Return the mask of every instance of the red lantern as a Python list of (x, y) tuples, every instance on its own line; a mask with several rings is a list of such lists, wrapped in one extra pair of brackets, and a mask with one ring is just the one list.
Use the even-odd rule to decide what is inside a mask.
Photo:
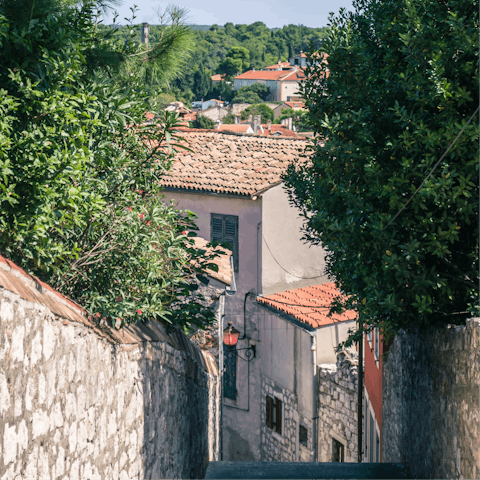
[(229, 346), (234, 346), (237, 344), (240, 332), (233, 327), (233, 322), (228, 322), (228, 327), (224, 330), (223, 335), (223, 341), (224, 345)]

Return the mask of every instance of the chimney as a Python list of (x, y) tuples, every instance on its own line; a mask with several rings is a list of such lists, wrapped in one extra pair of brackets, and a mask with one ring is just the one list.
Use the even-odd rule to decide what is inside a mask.
[(292, 130), (293, 122), (293, 121), (292, 117), (289, 117), (288, 119), (288, 123), (287, 128), (291, 130)]
[(253, 116), (251, 113), (248, 117), (248, 122), (251, 123), (253, 122)]
[(238, 114), (234, 116), (234, 123), (235, 125), (240, 124), (240, 117)]
[(254, 118), (254, 124), (253, 128), (254, 130), (254, 134), (258, 134), (259, 132), (260, 127), (261, 123), (261, 115), (256, 115)]
[(281, 121), (281, 125), (282, 125), (286, 126), (287, 124), (287, 119), (282, 119)]
[(268, 120), (267, 125), (268, 130), (271, 130), (271, 120)]
[(149, 28), (149, 24), (147, 23), (143, 23), (141, 27), (141, 43), (144, 43), (148, 49)]
[(252, 68), (253, 73), (255, 70), (255, 68)]

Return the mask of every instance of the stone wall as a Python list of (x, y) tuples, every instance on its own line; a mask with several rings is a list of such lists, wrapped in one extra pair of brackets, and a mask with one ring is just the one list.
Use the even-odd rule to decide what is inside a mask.
[(215, 122), (220, 121), (231, 112), (228, 108), (214, 106), (207, 109), (198, 114), (198, 116), (204, 116), (214, 121)]
[(409, 473), (409, 478), (480, 478), (480, 419), (479, 396), (480, 381), (479, 366), (479, 334), (480, 322), (477, 318), (466, 321), (466, 326), (450, 326), (430, 333), (398, 334), (388, 352), (383, 371), (383, 462), (403, 462)]
[(219, 416), (219, 389), (218, 372), (212, 357), (201, 352), (177, 329), (169, 332), (159, 323), (136, 325), (118, 330), (90, 322), (82, 313), (81, 309), (0, 257), (0, 476), (1, 480), (20, 479), (67, 479), (198, 478), (203, 476), (209, 460), (218, 460)]
[(332, 444), (334, 438), (345, 446), (344, 455), (344, 462), (358, 462), (357, 406), (358, 364), (358, 353), (351, 350), (338, 352), (336, 364), (327, 364), (319, 365), (317, 375), (318, 395), (318, 462), (332, 462)]
[[(261, 397), (262, 401), (261, 416), (261, 461), (272, 461), (289, 462), (302, 461), (307, 462), (311, 461), (312, 439), (312, 420), (298, 415), (297, 399), (293, 392), (276, 384), (272, 379), (262, 375), (261, 385)], [(279, 398), (282, 402), (283, 415), (282, 434), (280, 435), (269, 428), (266, 424), (266, 395)], [(307, 447), (299, 444), (299, 425), (303, 425), (307, 430), (308, 434)]]

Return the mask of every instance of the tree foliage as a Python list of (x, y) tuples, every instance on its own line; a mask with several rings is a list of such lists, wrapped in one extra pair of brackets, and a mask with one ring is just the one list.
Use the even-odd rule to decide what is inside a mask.
[[(102, 318), (125, 323), (139, 319), (160, 318), (185, 326), (211, 321), (214, 315), (192, 303), (178, 311), (177, 305), (193, 288), (188, 280), (191, 275), (204, 272), (208, 259), (194, 249), (186, 232), (195, 230), (192, 213), (180, 211), (162, 202), (158, 186), (158, 179), (169, 167), (179, 140), (175, 133), (177, 118), (169, 113), (162, 117), (159, 124), (143, 124), (145, 111), (155, 106), (147, 103), (148, 93), (145, 88), (145, 69), (129, 71), (131, 58), (140, 51), (134, 41), (115, 42), (97, 28), (97, 12), (95, 3), (73, 4), (31, 0), (27, 15), (18, 15), (8, 2), (0, 3), (0, 223), (0, 252), (78, 302), (88, 311)], [(116, 64), (108, 66), (102, 59), (116, 58)], [(150, 62), (162, 61), (158, 50)]]
[[(363, 327), (379, 326), (387, 336), (401, 329), (411, 330), (464, 321), (465, 317), (478, 314), (478, 115), (468, 121), (478, 106), (478, 2), (455, 0), (444, 2), (426, 2), (419, 0), (355, 0), (353, 12), (342, 11), (331, 19), (331, 35), (321, 48), (328, 54), (329, 77), (326, 81), (326, 65), (311, 68), (303, 91), (310, 114), (309, 120), (318, 135), (311, 147), (311, 162), (299, 162), (290, 168), (285, 180), (291, 189), (291, 200), (302, 210), (306, 220), (306, 240), (322, 244), (328, 249), (327, 268), (339, 286), (349, 297), (342, 308), (354, 308), (359, 312)], [(432, 169), (464, 126), (463, 134), (431, 175)], [(349, 340), (361, 338), (361, 331)]]
[(215, 125), (215, 122), (211, 119), (203, 115), (198, 115), (194, 121), (190, 122), (192, 128), (211, 129), (213, 129)]
[(291, 108), (287, 108), (282, 110), (282, 114), (276, 119), (274, 123), (279, 124), (285, 119), (292, 118), (293, 125), (297, 128), (297, 131), (302, 132), (311, 131), (311, 128), (308, 122), (308, 112), (303, 110), (295, 110)]
[(261, 122), (265, 124), (269, 121), (273, 121), (274, 114), (273, 110), (263, 103), (252, 105), (241, 112), (241, 116), (242, 120), (246, 120), (250, 114), (254, 117), (261, 114)]
[(219, 73), (223, 73), (230, 79), (234, 76), (244, 72), (248, 69), (250, 65), (249, 61), (250, 57), (249, 51), (244, 47), (239, 46), (235, 46), (230, 48), (226, 54), (225, 59), (220, 62), (218, 69)]

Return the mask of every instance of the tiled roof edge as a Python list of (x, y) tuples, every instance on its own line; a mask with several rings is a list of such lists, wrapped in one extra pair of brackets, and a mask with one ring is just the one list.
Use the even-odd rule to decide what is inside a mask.
[(262, 139), (281, 140), (286, 140), (284, 139), (292, 140), (296, 140), (305, 141), (305, 137), (283, 136), (270, 136), (240, 132), (225, 131), (221, 131), (214, 129), (192, 129), (185, 127), (181, 127), (174, 130), (184, 133), (208, 133), (210, 132), (221, 135), (245, 136), (252, 137), (257, 137)]
[(311, 332), (316, 331), (316, 328), (305, 322), (304, 322), (285, 312), (269, 305), (266, 303), (261, 301), (262, 297), (257, 297), (257, 304), (262, 307), (271, 312), (283, 318), (293, 324), (303, 329)]
[(213, 195), (238, 198), (239, 197), (248, 198), (256, 194), (256, 192), (251, 194), (228, 192), (229, 193), (217, 192), (212, 190), (204, 189), (195, 189), (187, 188), (173, 187), (163, 186), (161, 191), (172, 191), (201, 194), (208, 195)]

